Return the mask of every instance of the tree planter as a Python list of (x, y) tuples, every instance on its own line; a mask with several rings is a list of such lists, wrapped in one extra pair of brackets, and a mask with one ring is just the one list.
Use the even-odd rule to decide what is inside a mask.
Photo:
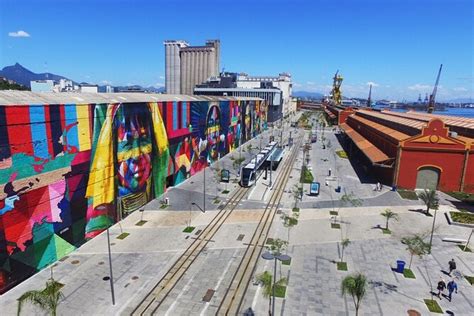
[(437, 301), (429, 299), (424, 299), (424, 301), (426, 305), (430, 312), (443, 314), (443, 311), (439, 305)]

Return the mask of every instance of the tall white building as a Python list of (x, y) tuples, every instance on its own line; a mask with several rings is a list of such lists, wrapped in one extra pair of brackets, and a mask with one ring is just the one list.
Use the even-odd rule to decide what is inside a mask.
[(187, 94), (192, 95), (195, 86), (206, 81), (210, 77), (219, 75), (220, 61), (220, 40), (208, 40), (204, 46), (190, 46), (186, 41), (174, 41), (170, 40), (164, 42), (165, 48), (165, 81), (166, 93), (171, 94)]
[(277, 77), (267, 76), (250, 76), (244, 73), (237, 75), (237, 88), (260, 88), (268, 83), (268, 85), (281, 90), (282, 94), (282, 112), (283, 116), (294, 112), (293, 108), (291, 104), (292, 86), (291, 75), (287, 73), (280, 73)]

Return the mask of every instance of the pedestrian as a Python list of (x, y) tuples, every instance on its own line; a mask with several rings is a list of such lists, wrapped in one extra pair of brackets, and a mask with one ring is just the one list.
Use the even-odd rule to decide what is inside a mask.
[(331, 176), (331, 173), (332, 171), (330, 167), (328, 171), (328, 176)]
[(437, 288), (438, 292), (437, 295), (441, 301), (441, 298), (442, 300), (441, 295), (444, 291), (445, 287), (446, 289), (446, 284), (444, 280), (441, 277), (438, 283)]
[(452, 271), (456, 269), (456, 261), (455, 263), (454, 259), (451, 259), (448, 264), (449, 264), (449, 275), (451, 275)]
[(456, 282), (455, 282), (453, 278), (447, 285), (448, 293), (449, 293), (448, 296), (450, 303), (452, 299), (452, 295), (453, 291), (455, 291), (457, 295), (457, 290), (458, 290)]

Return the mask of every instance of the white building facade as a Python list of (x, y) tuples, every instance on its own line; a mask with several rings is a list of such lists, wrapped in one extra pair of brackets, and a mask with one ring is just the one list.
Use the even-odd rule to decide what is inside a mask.
[(292, 105), (291, 99), (292, 91), (292, 86), (291, 75), (287, 73), (280, 73), (277, 77), (263, 76), (250, 76), (246, 74), (239, 74), (237, 77), (237, 88), (249, 88), (251, 89), (260, 88), (267, 83), (271, 84), (274, 88), (280, 89), (282, 93), (282, 113), (284, 117), (296, 111), (296, 109)]

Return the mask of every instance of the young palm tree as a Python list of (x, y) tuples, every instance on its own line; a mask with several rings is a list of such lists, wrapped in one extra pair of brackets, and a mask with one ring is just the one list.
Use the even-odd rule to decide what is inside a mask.
[(424, 202), (427, 208), (425, 214), (429, 216), (429, 210), (432, 209), (438, 209), (439, 205), (439, 199), (435, 190), (429, 190), (425, 189), (424, 191), (418, 194), (419, 198)]
[(407, 246), (406, 250), (407, 249), (410, 254), (410, 260), (408, 269), (411, 269), (412, 259), (415, 254), (421, 258), (424, 256), (422, 255), (428, 254), (430, 249), (430, 245), (429, 244), (425, 242), (423, 237), (419, 235), (413, 235), (415, 236), (406, 237), (402, 238), (402, 242), (406, 244)]
[(363, 274), (359, 274), (351, 275), (344, 278), (341, 285), (342, 289), (342, 295), (348, 294), (352, 296), (354, 303), (356, 311), (356, 316), (358, 315), (358, 311), (362, 300), (366, 292), (366, 288), (367, 284), (366, 278)]
[(388, 230), (389, 220), (392, 219), (396, 220), (397, 222), (399, 219), (399, 218), (398, 214), (394, 212), (387, 208), (387, 209), (383, 210), (385, 211), (381, 213), (382, 216), (386, 218), (386, 228), (384, 229)]
[(341, 262), (343, 262), (343, 257), (345, 248), (350, 244), (350, 240), (347, 238), (345, 238), (341, 240)]
[(60, 300), (64, 298), (64, 296), (60, 290), (64, 285), (58, 282), (53, 279), (51, 279), (46, 282), (46, 287), (42, 290), (33, 290), (25, 292), (18, 300), (18, 304), (17, 315), (20, 315), (22, 306), (25, 302), (29, 302), (39, 307), (43, 310), (49, 313), (53, 316), (56, 316), (56, 311)]
[[(267, 271), (266, 271), (261, 274), (257, 276), (257, 280), (261, 283), (263, 287), (263, 291), (262, 293), (265, 298), (269, 298), (269, 315), (271, 315), (271, 301), (273, 294), (273, 279), (272, 274)], [(284, 286), (288, 283), (286, 278), (282, 278), (275, 283), (275, 287)]]

